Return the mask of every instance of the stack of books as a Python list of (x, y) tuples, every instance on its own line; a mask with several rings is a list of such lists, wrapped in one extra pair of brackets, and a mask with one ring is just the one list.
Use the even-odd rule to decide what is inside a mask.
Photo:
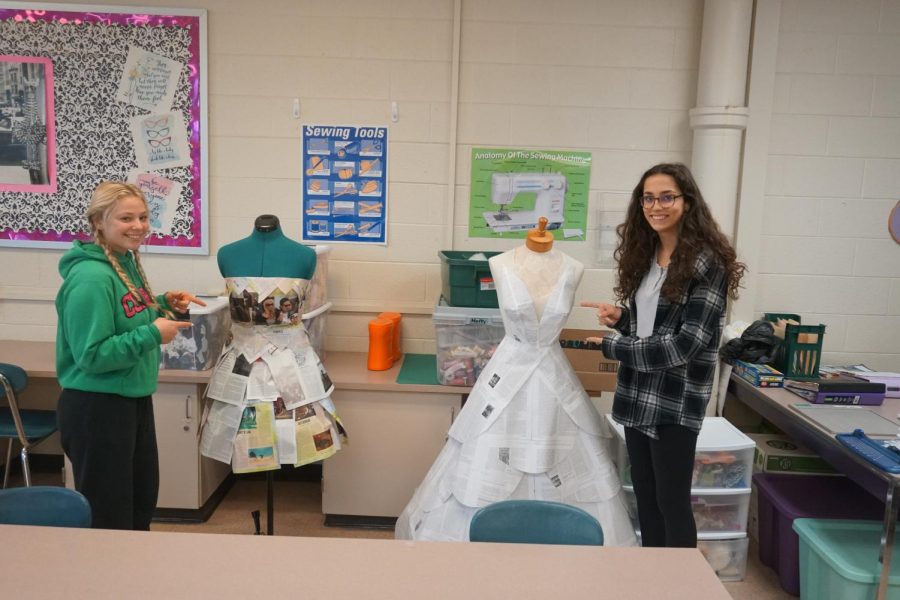
[(852, 405), (882, 405), (885, 395), (885, 384), (848, 376), (839, 376), (805, 381), (785, 379), (784, 387), (812, 403), (821, 404)]

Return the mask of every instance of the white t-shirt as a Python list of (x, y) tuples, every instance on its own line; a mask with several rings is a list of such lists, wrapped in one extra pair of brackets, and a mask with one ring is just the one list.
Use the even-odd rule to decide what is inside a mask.
[(657, 308), (661, 289), (666, 277), (667, 269), (659, 266), (654, 256), (651, 260), (650, 269), (645, 275), (635, 295), (635, 302), (637, 315), (636, 328), (637, 337), (642, 338), (652, 335), (654, 327)]

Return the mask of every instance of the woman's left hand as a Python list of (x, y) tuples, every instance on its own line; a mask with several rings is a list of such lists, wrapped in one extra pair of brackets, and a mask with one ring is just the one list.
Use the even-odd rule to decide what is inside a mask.
[(194, 295), (184, 291), (170, 291), (165, 293), (165, 298), (167, 302), (176, 312), (183, 313), (187, 312), (190, 304), (193, 303), (202, 306), (206, 306), (205, 302), (199, 299)]

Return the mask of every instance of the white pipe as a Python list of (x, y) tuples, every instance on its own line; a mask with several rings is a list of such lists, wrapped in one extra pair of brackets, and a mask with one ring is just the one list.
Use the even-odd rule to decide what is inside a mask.
[(748, 117), (745, 99), (753, 0), (705, 0), (697, 93), (697, 106), (690, 111), (690, 123), (694, 133), (692, 160), (692, 171), (715, 218), (727, 236), (732, 237), (734, 233), (743, 136)]
[(732, 304), (731, 320), (754, 321), (759, 283), (758, 279), (760, 248), (763, 228), (766, 178), (771, 124), (775, 91), (775, 81), (782, 0), (757, 0), (754, 19), (750, 76), (748, 82), (748, 105), (750, 112), (744, 148), (741, 184), (735, 240), (738, 259), (749, 265), (739, 299)]
[(452, 49), (451, 62), (451, 73), (449, 107), (450, 112), (448, 151), (447, 194), (447, 204), (445, 208), (445, 219), (443, 237), (443, 249), (454, 249), (454, 238), (456, 190), (458, 119), (460, 59), (461, 43), (461, 20), (462, 0), (454, 0)]

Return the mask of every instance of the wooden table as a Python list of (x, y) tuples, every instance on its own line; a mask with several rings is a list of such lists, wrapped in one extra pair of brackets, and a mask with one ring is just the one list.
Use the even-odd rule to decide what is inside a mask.
[[(199, 455), (198, 432), (203, 402), (203, 391), (212, 371), (160, 370), (157, 389), (153, 396), (153, 402), (160, 461), (160, 486), (156, 517), (206, 520), (227, 490), (226, 480), (231, 471), (231, 466)], [(24, 408), (55, 409), (60, 391), (56, 377), (55, 342), (0, 340), (0, 361), (17, 365), (25, 370), (29, 378), (28, 386), (21, 396), (20, 405)], [(49, 440), (36, 449), (53, 452), (55, 441)], [(70, 479), (66, 485), (73, 487)]]
[[(324, 362), (336, 389), (332, 397), (352, 441), (334, 456), (323, 462), (323, 511), (334, 524), (370, 524), (390, 526), (408, 501), (442, 447), (448, 430), (471, 387), (395, 383), (402, 363), (384, 371), (369, 371), (366, 367), (366, 353), (325, 352)], [(202, 393), (212, 371), (161, 370), (154, 405), (160, 460), (160, 496), (156, 516), (206, 520), (214, 509), (225, 487), (222, 483), (231, 471), (231, 466), (200, 455), (197, 431), (202, 407)], [(0, 340), (0, 361), (19, 365), (28, 372), (30, 392), (27, 407), (55, 408), (59, 392), (55, 369), (55, 343), (49, 342)], [(273, 530), (269, 509), (266, 530)], [(270, 493), (266, 503), (271, 508)]]
[(413, 599), (563, 599), (567, 600), (607, 598), (644, 600), (695, 599), (727, 599), (731, 597), (697, 549), (619, 548), (324, 538), (121, 531), (10, 526), (0, 526), (0, 562), (3, 566), (3, 596), (20, 599), (189, 598), (318, 598), (382, 600)]
[[(774, 424), (794, 439), (808, 447), (839, 471), (845, 474), (869, 492), (885, 502), (885, 510), (879, 559), (882, 563), (877, 598), (882, 599), (887, 597), (888, 582), (896, 521), (900, 499), (900, 477), (881, 470), (862, 458), (835, 439), (835, 434), (791, 407), (797, 404), (808, 404), (799, 396), (782, 388), (758, 388), (732, 373), (729, 383), (728, 391), (756, 412)], [(867, 409), (896, 424), (900, 431), (900, 399), (885, 397), (884, 404), (876, 406), (844, 407), (849, 411)]]

